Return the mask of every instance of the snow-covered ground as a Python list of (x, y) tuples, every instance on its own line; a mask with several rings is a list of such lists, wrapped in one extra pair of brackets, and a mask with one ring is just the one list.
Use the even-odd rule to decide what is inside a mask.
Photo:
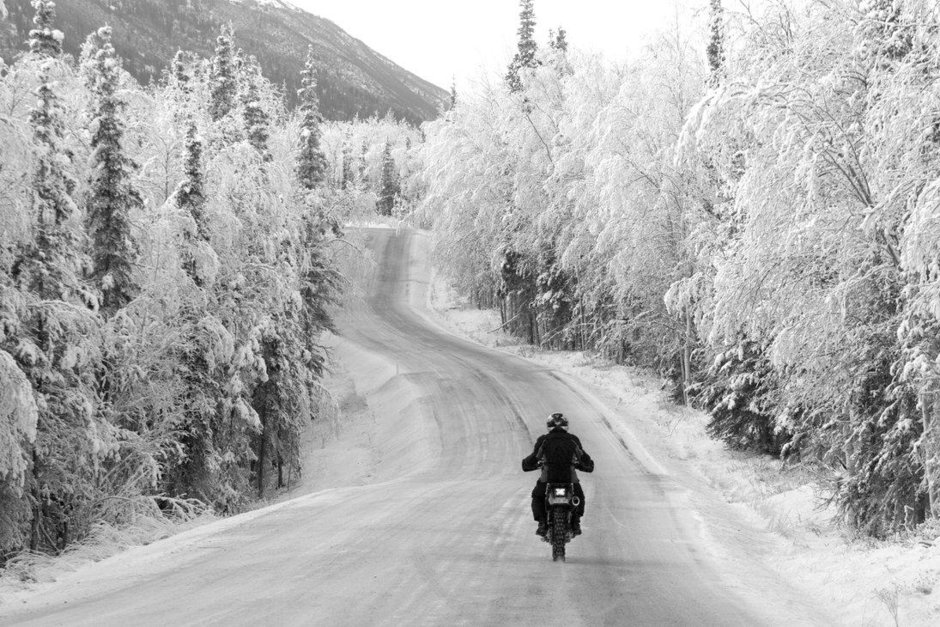
[[(608, 405), (617, 408), (623, 424), (618, 425), (631, 444), (656, 460), (671, 474), (700, 479), (717, 492), (743, 516), (768, 530), (766, 542), (754, 547), (752, 537), (738, 535), (727, 529), (727, 521), (711, 511), (706, 494), (696, 503), (712, 540), (732, 546), (738, 553), (761, 552), (773, 569), (848, 625), (940, 625), (940, 544), (940, 533), (923, 532), (918, 536), (883, 542), (852, 537), (850, 530), (838, 524), (817, 485), (819, 477), (798, 466), (787, 467), (777, 460), (728, 450), (723, 444), (705, 435), (706, 414), (699, 411), (676, 406), (669, 401), (658, 378), (639, 369), (607, 363), (581, 352), (539, 351), (501, 332), (498, 311), (472, 309), (437, 273), (432, 278), (428, 305), (440, 324), (455, 333), (491, 347), (502, 349), (581, 380)], [(573, 417), (573, 430), (577, 431), (577, 416)]]

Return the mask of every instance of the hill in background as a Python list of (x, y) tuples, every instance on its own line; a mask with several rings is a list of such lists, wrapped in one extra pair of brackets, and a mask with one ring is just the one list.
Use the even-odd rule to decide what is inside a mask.
[[(319, 88), (322, 114), (329, 119), (342, 120), (386, 114), (390, 109), (396, 118), (415, 123), (436, 118), (448, 96), (447, 92), (400, 67), (351, 36), (330, 21), (311, 14), (280, 0), (60, 0), (57, 4), (57, 27), (65, 33), (64, 47), (66, 52), (77, 56), (87, 35), (106, 23), (114, 28), (114, 46), (125, 61), (125, 68), (142, 83), (157, 79), (178, 49), (193, 51), (205, 57), (213, 55), (215, 38), (224, 22), (234, 25), (237, 46), (257, 57), (266, 77), (275, 83), (285, 85), (288, 99), (294, 99), (308, 46), (312, 44), (320, 69)], [(5, 0), (10, 25), (0, 31), (0, 55), (9, 62), (24, 46), (34, 13), (29, 0)]]

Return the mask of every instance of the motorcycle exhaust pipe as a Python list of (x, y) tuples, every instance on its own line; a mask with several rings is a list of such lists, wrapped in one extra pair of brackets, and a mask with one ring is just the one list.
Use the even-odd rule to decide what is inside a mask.
[(578, 507), (580, 505), (581, 501), (579, 497), (575, 496), (572, 499), (572, 504), (574, 507)]

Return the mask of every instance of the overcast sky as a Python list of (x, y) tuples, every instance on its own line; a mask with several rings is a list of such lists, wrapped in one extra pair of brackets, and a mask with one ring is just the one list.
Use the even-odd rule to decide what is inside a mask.
[[(444, 88), (449, 88), (452, 76), (456, 76), (458, 88), (479, 76), (481, 67), (503, 69), (515, 50), (520, 7), (518, 0), (290, 0), (293, 4), (334, 22), (350, 34), (406, 69)], [(583, 49), (601, 52), (610, 59), (621, 60), (641, 47), (651, 34), (675, 22), (676, 9), (673, 0), (534, 0), (538, 45), (547, 42), (548, 30), (563, 26), (567, 32), (569, 44)], [(679, 0), (687, 7), (707, 6), (709, 0)]]

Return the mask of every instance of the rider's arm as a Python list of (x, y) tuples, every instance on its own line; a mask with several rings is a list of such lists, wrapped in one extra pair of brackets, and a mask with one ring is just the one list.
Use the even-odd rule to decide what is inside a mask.
[(571, 436), (576, 440), (578, 447), (577, 451), (578, 457), (577, 461), (575, 464), (575, 469), (588, 473), (594, 472), (594, 461), (584, 450), (579, 439), (575, 436)]
[(575, 469), (589, 473), (593, 472), (594, 468), (594, 461), (582, 448), (581, 455), (578, 461), (575, 465)]
[(534, 446), (533, 451), (531, 454), (522, 460), (522, 469), (526, 472), (538, 469), (540, 465), (538, 457), (538, 453), (546, 436), (542, 435), (537, 440)]

